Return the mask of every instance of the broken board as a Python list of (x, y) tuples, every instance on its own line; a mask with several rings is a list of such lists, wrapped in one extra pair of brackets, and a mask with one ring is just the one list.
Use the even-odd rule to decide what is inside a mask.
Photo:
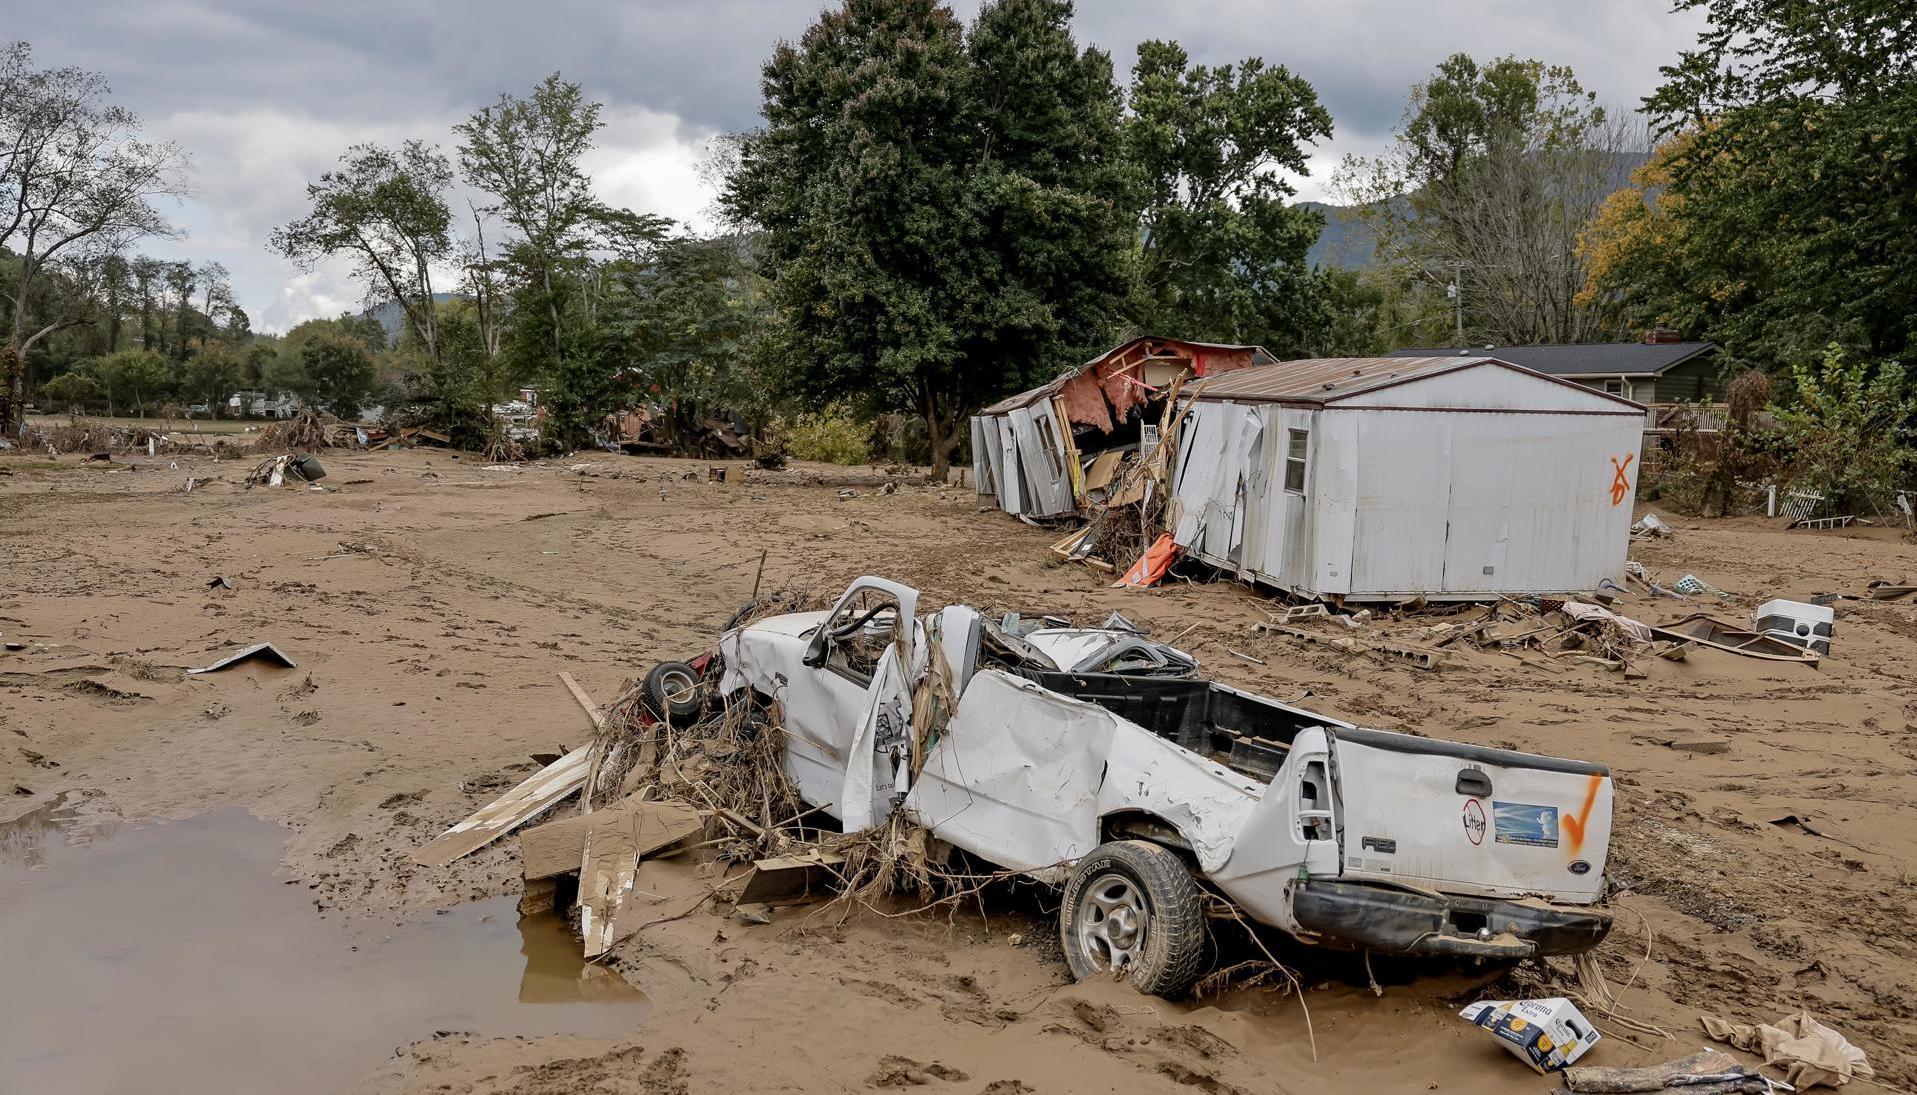
[[(559, 819), (524, 830), (519, 836), (523, 878), (537, 880), (580, 871), (586, 855), (588, 837), (595, 827), (618, 823), (621, 815), (639, 804), (674, 811), (683, 804), (671, 801), (637, 804), (630, 798), (592, 813)], [(662, 812), (660, 825), (646, 827), (635, 846), (638, 856), (649, 855), (704, 828), (695, 811), (691, 822), (674, 815), (668, 817)]]
[(530, 777), (413, 853), (411, 859), (422, 866), (442, 866), (472, 852), (511, 831), (579, 788), (584, 783), (591, 758), (592, 744), (575, 749)]
[(580, 923), (585, 958), (594, 958), (608, 951), (616, 940), (617, 915), (635, 883), (641, 858), (703, 831), (703, 819), (697, 808), (687, 803), (672, 801), (640, 801), (634, 796), (577, 820), (588, 821), (581, 852), (579, 893)]
[(755, 870), (735, 903), (741, 905), (757, 904), (774, 905), (797, 903), (836, 890), (840, 881), (838, 869), (846, 861), (842, 855), (815, 850), (805, 855), (778, 857), (754, 861)]

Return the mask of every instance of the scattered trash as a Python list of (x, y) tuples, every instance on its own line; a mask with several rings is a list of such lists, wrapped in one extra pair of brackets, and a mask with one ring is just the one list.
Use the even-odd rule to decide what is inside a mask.
[(1727, 601), (1731, 600), (1731, 595), (1705, 582), (1693, 575), (1687, 574), (1672, 585), (1673, 589), (1679, 593), (1689, 595), (1709, 595), (1717, 597), (1721, 600)]
[(1807, 1012), (1799, 1012), (1771, 1024), (1735, 1024), (1715, 1016), (1701, 1016), (1702, 1025), (1709, 1037), (1749, 1052), (1762, 1054), (1766, 1065), (1783, 1069), (1787, 1081), (1799, 1090), (1818, 1085), (1839, 1087), (1855, 1079), (1871, 1079), (1875, 1074), (1864, 1053), (1834, 1030), (1818, 1022)]
[(1822, 655), (1817, 651), (1699, 613), (1675, 622), (1650, 627), (1654, 638), (1709, 647), (1749, 657), (1778, 661), (1797, 662), (1815, 666)]
[(1906, 579), (1894, 583), (1879, 579), (1868, 582), (1867, 589), (1870, 598), (1874, 600), (1900, 600), (1917, 592), (1917, 585), (1910, 584)]
[(1629, 636), (1641, 642), (1650, 642), (1653, 638), (1652, 629), (1643, 623), (1617, 614), (1603, 607), (1583, 604), (1575, 601), (1564, 601), (1559, 608), (1566, 616), (1580, 623), (1600, 622), (1612, 624)]
[(1708, 1092), (1712, 1095), (1762, 1095), (1774, 1090), (1790, 1090), (1789, 1085), (1776, 1084), (1744, 1066), (1734, 1056), (1712, 1049), (1705, 1049), (1689, 1057), (1660, 1064), (1630, 1068), (1581, 1066), (1565, 1067), (1561, 1076), (1565, 1089), (1575, 1095), (1631, 1095), (1636, 1092), (1651, 1095), (1687, 1092)]
[(1644, 586), (1647, 591), (1655, 595), (1681, 601), (1686, 599), (1684, 595), (1659, 585), (1641, 563), (1633, 560), (1625, 563), (1626, 580), (1635, 581)]
[(293, 668), (297, 667), (295, 662), (271, 643), (261, 643), (250, 646), (201, 668), (189, 668), (186, 672), (190, 675), (198, 675), (226, 669), (236, 664), (254, 659), (269, 661), (286, 668)]
[(208, 588), (213, 589), (221, 589), (232, 590), (236, 588), (229, 578), (222, 576), (216, 576), (208, 582)]
[(1787, 527), (1791, 529), (1828, 530), (1847, 527), (1860, 520), (1854, 515), (1837, 516), (1818, 518), (1805, 518), (1794, 521)]
[(858, 497), (858, 492), (850, 487), (837, 491), (837, 499), (840, 501), (846, 501), (854, 499)]
[(1674, 536), (1674, 530), (1654, 513), (1648, 513), (1630, 528), (1630, 537), (1635, 540), (1658, 538), (1668, 538)]
[(1580, 1058), (1603, 1038), (1598, 1031), (1567, 998), (1544, 998), (1518, 1001), (1482, 1001), (1469, 1005), (1460, 1011), (1460, 1016), (1491, 1032), (1506, 1048), (1541, 1074), (1562, 1069)]
[(1823, 655), (1830, 654), (1835, 612), (1829, 606), (1782, 599), (1775, 599), (1760, 605), (1753, 614), (1754, 629), (1765, 635)]
[(311, 454), (296, 455), (288, 462), (287, 469), (289, 473), (298, 478), (310, 482), (314, 482), (325, 477), (326, 473), (319, 460)]
[(1782, 828), (1793, 829), (1815, 837), (1824, 837), (1826, 834), (1816, 828), (1807, 820), (1795, 814), (1788, 814), (1781, 817), (1769, 820), (1769, 824)]
[(1115, 588), (1134, 587), (1151, 587), (1160, 581), (1182, 549), (1174, 541), (1170, 532), (1160, 535), (1152, 545), (1114, 585)]

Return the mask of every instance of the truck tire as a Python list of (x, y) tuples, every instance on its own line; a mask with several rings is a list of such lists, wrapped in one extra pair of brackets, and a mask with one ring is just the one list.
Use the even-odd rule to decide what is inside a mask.
[(685, 662), (667, 661), (658, 664), (647, 673), (642, 683), (641, 698), (646, 708), (656, 717), (678, 726), (687, 725), (697, 720), (704, 708), (704, 685), (697, 670)]
[(722, 633), (732, 631), (741, 625), (758, 607), (758, 601), (747, 601), (742, 604), (732, 615), (721, 630)]
[(1065, 957), (1074, 977), (1081, 980), (1117, 969), (1141, 992), (1171, 999), (1183, 993), (1196, 981), (1207, 942), (1198, 889), (1183, 861), (1169, 849), (1145, 841), (1125, 840), (1101, 844), (1077, 863), (1067, 881), (1060, 911), (1060, 930)]

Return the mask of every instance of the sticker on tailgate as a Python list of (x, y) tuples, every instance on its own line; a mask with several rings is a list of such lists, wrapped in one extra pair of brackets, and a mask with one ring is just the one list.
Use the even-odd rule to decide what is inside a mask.
[(1493, 801), (1495, 843), (1555, 848), (1559, 845), (1558, 809), (1554, 806), (1547, 806)]

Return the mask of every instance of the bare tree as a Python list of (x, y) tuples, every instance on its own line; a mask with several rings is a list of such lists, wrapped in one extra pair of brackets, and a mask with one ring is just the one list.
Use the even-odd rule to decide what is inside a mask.
[(1631, 168), (1642, 159), (1649, 140), (1637, 115), (1600, 106), (1568, 70), (1507, 57), (1483, 66), (1460, 54), (1445, 61), (1430, 81), (1415, 86), (1394, 146), (1378, 159), (1346, 159), (1334, 185), (1374, 241), (1380, 268), (1368, 276), (1384, 282), (1395, 343), (1456, 340), (1468, 344), (1576, 343), (1617, 338), (1624, 330), (1616, 310), (1603, 301), (1577, 299), (1586, 279), (1577, 241), (1608, 195), (1627, 183)]
[(34, 295), (37, 283), (56, 271), (91, 279), (107, 259), (140, 237), (171, 235), (170, 227), (152, 203), (157, 198), (184, 194), (185, 156), (174, 144), (141, 140), (139, 118), (107, 102), (109, 88), (104, 76), (75, 67), (36, 70), (28, 44), (16, 41), (0, 50), (0, 247), (17, 270), (6, 289), (7, 339), (0, 356), (0, 430), (15, 434), (23, 423), (27, 353), (51, 332), (86, 321), (91, 295), (61, 294), (64, 305), (36, 315), (29, 302), (54, 300), (51, 294)]

